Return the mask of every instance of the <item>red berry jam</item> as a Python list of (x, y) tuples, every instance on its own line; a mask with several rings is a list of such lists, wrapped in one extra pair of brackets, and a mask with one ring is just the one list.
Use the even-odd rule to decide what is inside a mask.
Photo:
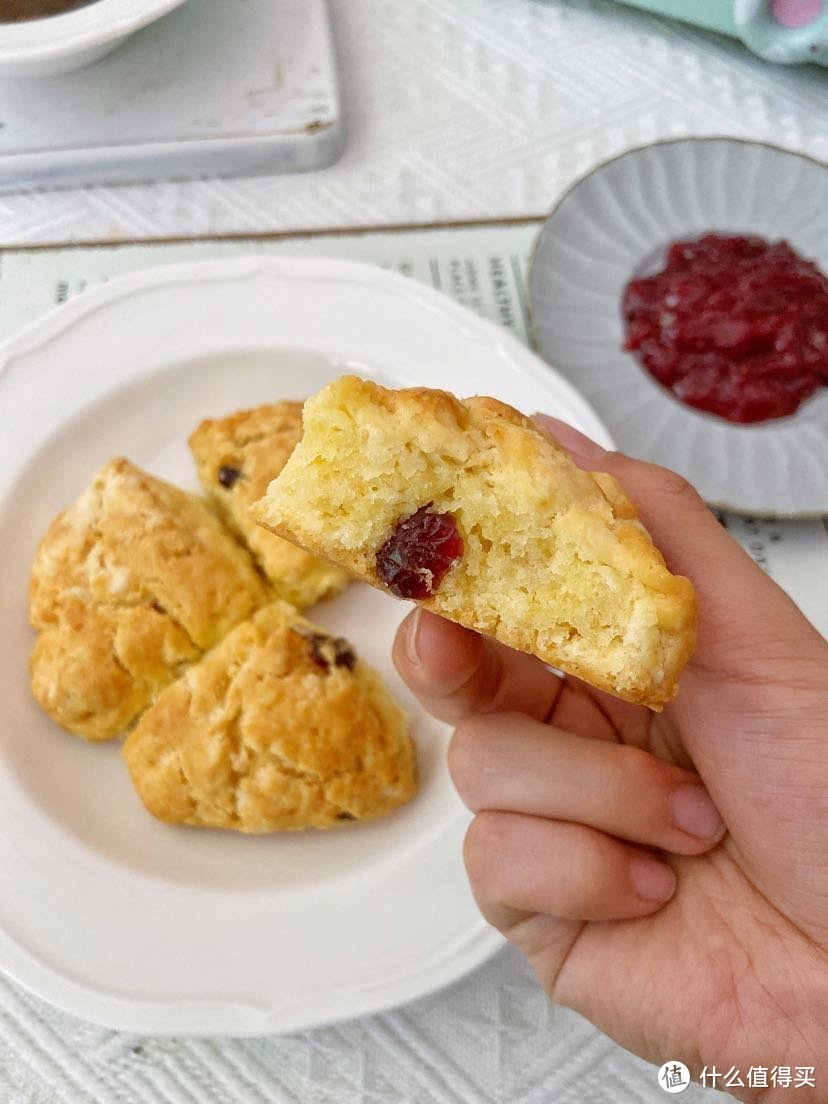
[(770, 243), (758, 237), (731, 237), (709, 234), (697, 240), (674, 243), (668, 250), (666, 267), (654, 276), (630, 281), (623, 298), (627, 350), (633, 352), (641, 364), (680, 401), (733, 422), (754, 423), (791, 414), (821, 386), (828, 384), (828, 278), (811, 262), (802, 258), (784, 241)]
[(446, 574), (463, 555), (464, 546), (452, 513), (437, 513), (430, 509), (433, 503), (428, 503), (406, 518), (399, 521), (392, 535), (378, 551), (376, 557), (376, 567), (380, 578), (396, 596), (408, 599), (426, 599), (435, 592)]

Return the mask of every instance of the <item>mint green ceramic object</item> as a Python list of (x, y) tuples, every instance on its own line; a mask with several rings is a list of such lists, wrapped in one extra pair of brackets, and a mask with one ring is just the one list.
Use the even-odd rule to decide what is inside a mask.
[(732, 4), (726, 0), (624, 0), (630, 5), (659, 14), (693, 23), (708, 29), (739, 37), (733, 15)]
[(828, 65), (828, 0), (621, 0), (629, 5), (658, 14), (674, 18), (738, 38), (752, 51), (766, 60), (786, 64), (809, 62)]

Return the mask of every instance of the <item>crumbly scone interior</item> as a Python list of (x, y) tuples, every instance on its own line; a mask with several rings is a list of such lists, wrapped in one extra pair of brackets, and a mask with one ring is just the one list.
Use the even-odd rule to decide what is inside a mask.
[(502, 403), (481, 397), (460, 402), (448, 394), (420, 389), (392, 392), (355, 377), (343, 377), (305, 404), (303, 439), (257, 509), (258, 520), (377, 584), (375, 556), (400, 521), (424, 506), (454, 515), (464, 543), (464, 555), (425, 605), (465, 625), (491, 635), (629, 699), (657, 705), (673, 696), (675, 675), (693, 648), (695, 607), (691, 583), (669, 572), (624, 494), (611, 477), (580, 471), (543, 431)]
[(223, 418), (204, 420), (191, 435), (188, 441), (202, 485), (226, 523), (247, 545), (259, 567), (269, 580), (276, 596), (289, 602), (301, 610), (321, 599), (335, 595), (347, 586), (348, 576), (344, 571), (258, 526), (249, 509), (264, 493), (270, 482), (281, 469), (302, 434), (302, 402), (283, 401), (238, 412)]
[(360, 661), (348, 644), (300, 617), (290, 606), (276, 601), (233, 630), (215, 649), (164, 691), (128, 737), (123, 750), (134, 783), (148, 810), (166, 822), (234, 829), (249, 833), (331, 827), (345, 820), (361, 820), (381, 816), (410, 799), (416, 788), (416, 763), (405, 717), (373, 670)]

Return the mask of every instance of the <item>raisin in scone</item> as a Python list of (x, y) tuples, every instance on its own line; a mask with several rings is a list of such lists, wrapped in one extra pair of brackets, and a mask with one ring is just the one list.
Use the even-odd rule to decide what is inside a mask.
[(284, 401), (239, 412), (224, 418), (203, 421), (190, 437), (188, 442), (203, 486), (229, 526), (244, 540), (278, 596), (302, 609), (345, 588), (348, 578), (344, 571), (311, 555), (306, 551), (258, 526), (251, 516), (250, 508), (265, 492), (270, 482), (281, 470), (302, 435), (302, 403)]
[(416, 762), (404, 712), (395, 704), (375, 672), (358, 659), (350, 645), (300, 617), (290, 605), (276, 601), (233, 630), (224, 641), (163, 692), (126, 739), (123, 751), (134, 785), (150, 813), (168, 823), (231, 829), (251, 833), (331, 827), (344, 821), (376, 818), (409, 800), (416, 790)]
[(552, 664), (622, 698), (658, 708), (676, 694), (678, 674), (694, 648), (696, 603), (691, 582), (670, 573), (623, 491), (611, 476), (581, 471), (547, 433), (507, 405), (485, 396), (461, 401), (444, 392), (422, 389), (393, 391), (355, 377), (343, 377), (305, 403), (303, 438), (255, 511), (258, 521), (371, 583)]
[(160, 690), (271, 597), (251, 559), (205, 502), (142, 471), (125, 459), (113, 459), (103, 467), (77, 501), (54, 520), (35, 553), (29, 592), (30, 621), (39, 634), (30, 661), (31, 684), (36, 700), (52, 718), (69, 731), (92, 741), (112, 738), (128, 727)]

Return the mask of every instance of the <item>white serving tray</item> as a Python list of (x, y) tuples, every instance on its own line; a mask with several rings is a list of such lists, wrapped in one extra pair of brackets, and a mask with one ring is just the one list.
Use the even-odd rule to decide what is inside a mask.
[(341, 154), (343, 139), (338, 86), (329, 17), (325, 0), (189, 0), (181, 8), (132, 37), (125, 45), (87, 69), (51, 79), (0, 81), (0, 191), (219, 175), (224, 176), (301, 171), (327, 166)]

